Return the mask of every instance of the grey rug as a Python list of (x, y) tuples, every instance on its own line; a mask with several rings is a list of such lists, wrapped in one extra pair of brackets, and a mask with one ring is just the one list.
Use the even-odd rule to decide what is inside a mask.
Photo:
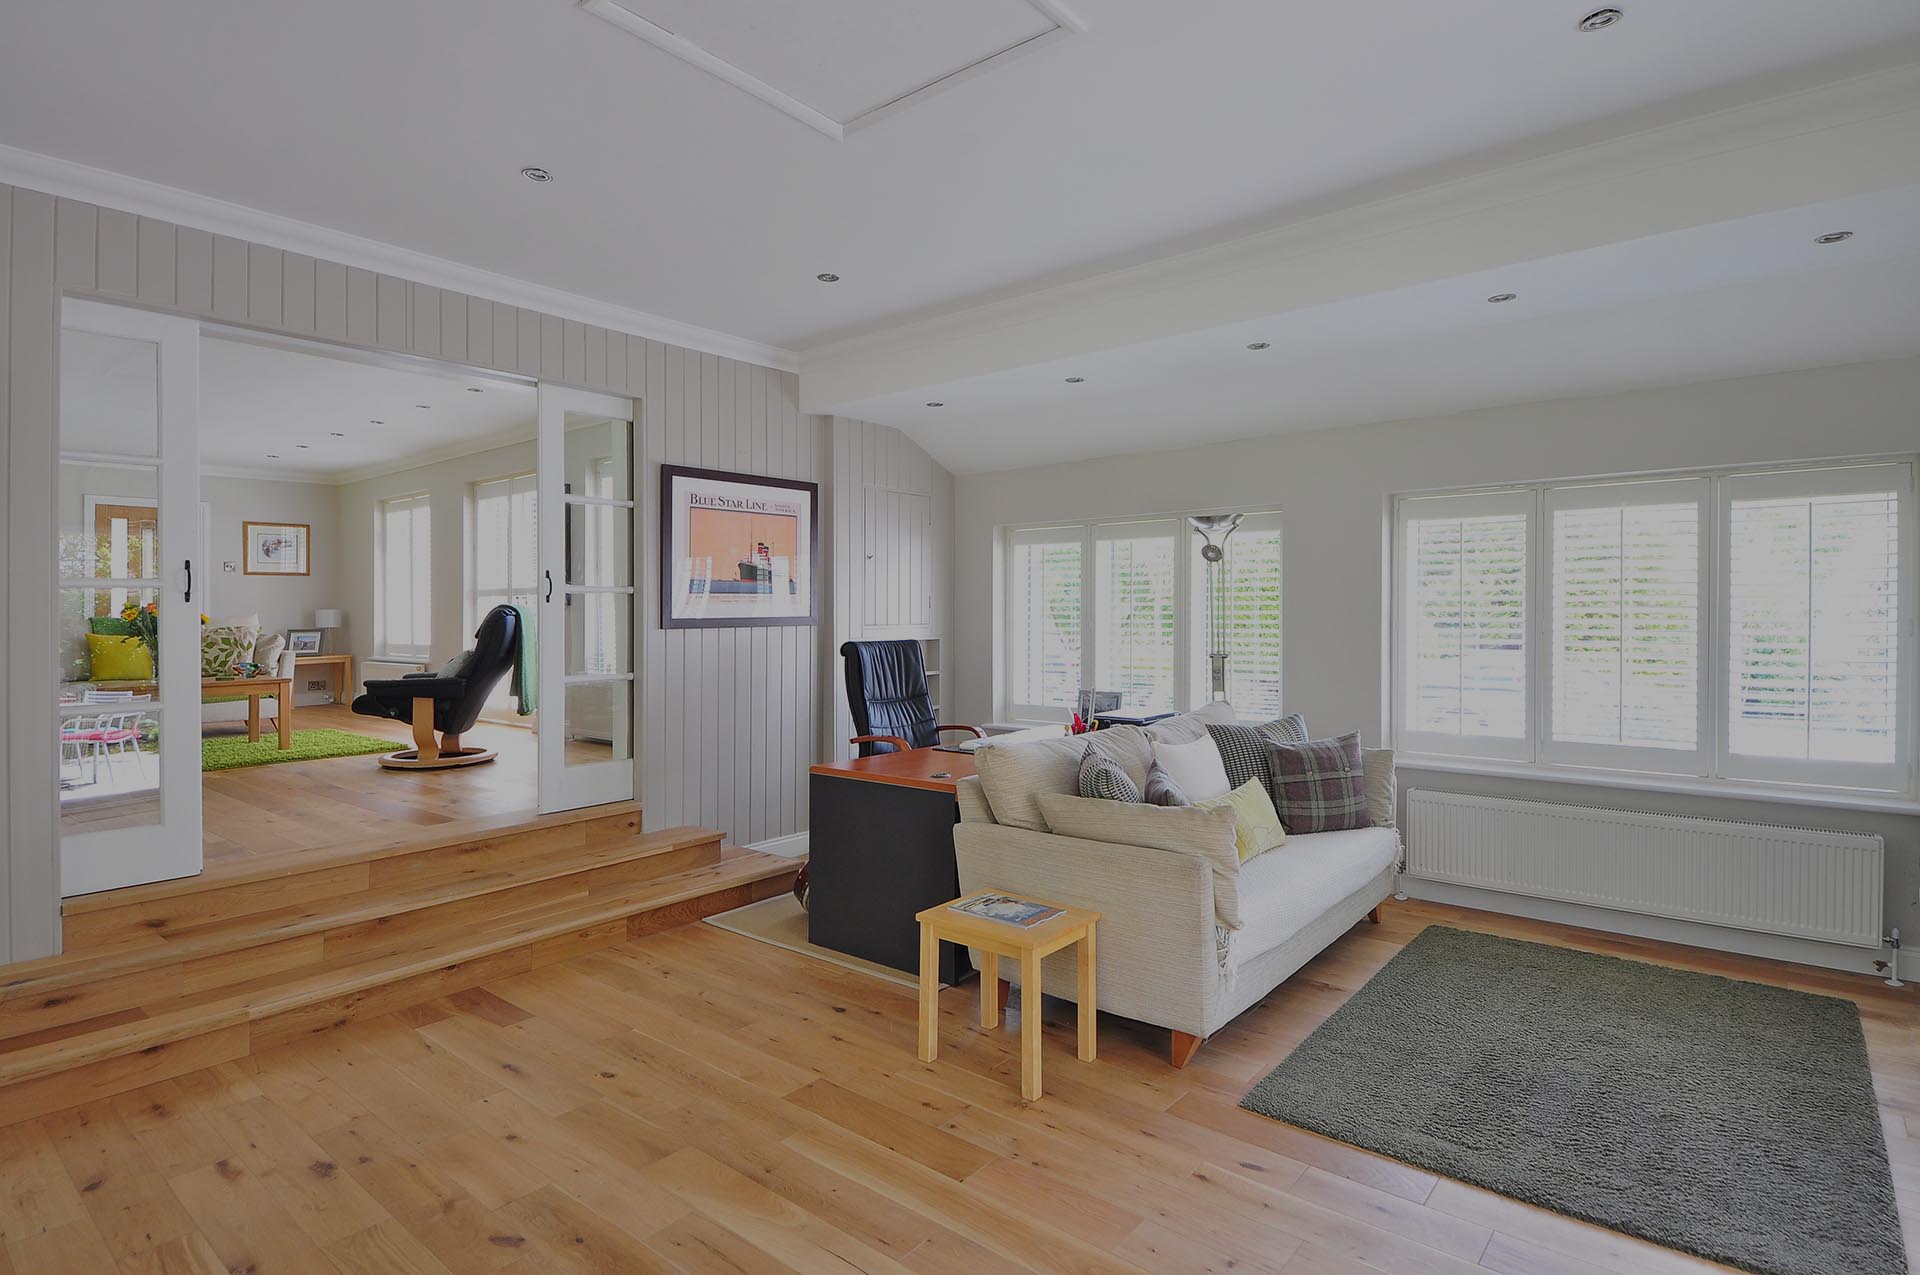
[(1908, 1268), (1858, 1011), (1844, 1000), (1434, 925), (1426, 929), (1242, 1100), (1245, 1108), (1440, 1174), (1700, 1256), (1771, 1275), (1898, 1275)]

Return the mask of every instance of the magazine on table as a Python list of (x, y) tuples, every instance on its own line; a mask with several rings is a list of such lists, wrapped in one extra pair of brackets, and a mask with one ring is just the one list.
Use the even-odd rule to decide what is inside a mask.
[(953, 910), (986, 919), (1028, 928), (1062, 914), (1062, 909), (1000, 894), (989, 894), (971, 898), (949, 905)]

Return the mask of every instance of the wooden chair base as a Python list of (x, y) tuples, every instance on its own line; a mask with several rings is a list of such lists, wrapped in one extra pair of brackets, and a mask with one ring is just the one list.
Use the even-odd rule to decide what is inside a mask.
[(470, 749), (463, 748), (451, 751), (442, 749), (436, 757), (422, 757), (418, 749), (403, 750), (381, 756), (378, 763), (384, 768), (403, 770), (432, 770), (470, 766), (492, 761), (497, 757), (496, 751), (476, 748)]

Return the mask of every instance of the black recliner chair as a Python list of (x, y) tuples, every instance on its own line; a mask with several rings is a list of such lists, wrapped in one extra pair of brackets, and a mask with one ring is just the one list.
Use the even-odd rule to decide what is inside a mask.
[(393, 769), (441, 769), (479, 764), (495, 759), (495, 751), (461, 746), (460, 736), (475, 725), (486, 701), (500, 679), (515, 669), (521, 652), (521, 618), (516, 608), (502, 605), (490, 610), (476, 631), (474, 648), (455, 656), (441, 671), (413, 673), (398, 679), (369, 680), (351, 706), (353, 713), (411, 723), (416, 747), (380, 757), (380, 766)]
[(963, 731), (980, 738), (984, 732), (972, 725), (936, 725), (920, 642), (913, 640), (847, 642), (839, 649), (845, 663), (845, 679), (853, 724), (858, 733), (849, 742), (858, 746), (861, 758), (938, 744), (941, 731)]

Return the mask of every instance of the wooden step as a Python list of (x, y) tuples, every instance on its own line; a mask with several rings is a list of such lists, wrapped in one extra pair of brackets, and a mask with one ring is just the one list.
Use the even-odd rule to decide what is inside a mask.
[(322, 965), (319, 969), (263, 975), (243, 986), (171, 998), (143, 1008), (136, 1019), (120, 1019), (0, 1054), (0, 1126), (334, 1029), (350, 1021), (399, 1009), (487, 981), (765, 898), (789, 888), (800, 860), (731, 850), (713, 863), (639, 882), (604, 882), (579, 900), (523, 904), (481, 922), (463, 922), (425, 933), (400, 950)]
[(366, 957), (412, 944), (419, 935), (467, 924), (527, 906), (584, 900), (597, 890), (661, 877), (719, 861), (720, 836), (711, 830), (683, 828), (595, 841), (581, 848), (541, 853), (528, 847), (512, 867), (481, 857), (442, 867), (436, 876), (411, 868), (395, 877), (402, 887), (369, 889), (300, 906), (252, 913), (223, 922), (172, 930), (160, 942), (64, 959), (0, 981), (0, 1052), (15, 1038), (152, 1003), (165, 996), (206, 991), (272, 973)]

